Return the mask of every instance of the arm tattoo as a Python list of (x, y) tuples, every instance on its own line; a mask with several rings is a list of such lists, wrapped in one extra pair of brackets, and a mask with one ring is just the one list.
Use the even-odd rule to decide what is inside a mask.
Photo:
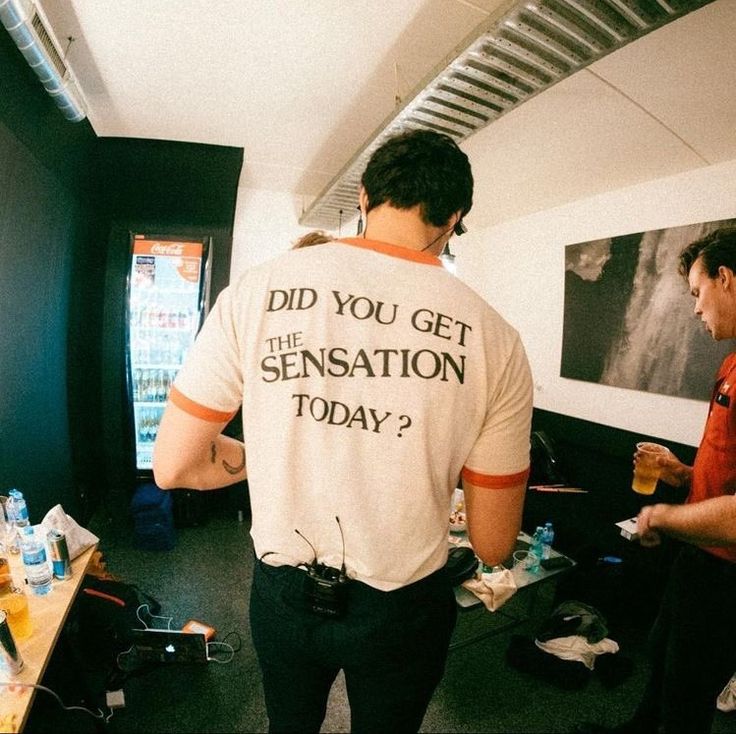
[(213, 441), (211, 444), (211, 463), (214, 464), (216, 463), (216, 453), (217, 455), (216, 447), (216, 443)]
[(244, 446), (241, 447), (242, 456), (240, 464), (237, 466), (233, 466), (223, 459), (222, 464), (226, 471), (232, 475), (238, 474), (240, 472), (245, 468), (246, 462), (245, 450)]

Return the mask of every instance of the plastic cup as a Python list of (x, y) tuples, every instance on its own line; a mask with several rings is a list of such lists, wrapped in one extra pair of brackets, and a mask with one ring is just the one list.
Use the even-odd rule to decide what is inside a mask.
[(650, 442), (639, 442), (636, 445), (638, 455), (635, 464), (632, 485), (633, 491), (643, 495), (652, 495), (655, 491), (656, 487), (661, 471), (661, 469), (657, 462), (658, 457), (669, 453), (669, 449), (662, 445)]
[(530, 562), (530, 552), (526, 550), (518, 550), (513, 553), (513, 567), (516, 568), (517, 566), (523, 569), (528, 569)]
[(33, 628), (30, 617), (28, 599), (22, 590), (15, 588), (0, 597), (0, 608), (6, 612), (7, 616), (7, 621), (15, 639), (23, 639), (28, 638), (32, 634)]

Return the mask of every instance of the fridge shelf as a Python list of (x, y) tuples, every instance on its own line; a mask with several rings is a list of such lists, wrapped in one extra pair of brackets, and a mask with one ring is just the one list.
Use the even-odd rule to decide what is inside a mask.
[(176, 332), (181, 333), (191, 333), (194, 328), (190, 325), (181, 326), (163, 325), (149, 325), (133, 324), (131, 329), (132, 333), (139, 331), (154, 332), (154, 333), (162, 331), (168, 333), (172, 333)]
[(181, 362), (150, 362), (148, 363), (138, 362), (136, 369), (147, 370), (169, 370), (178, 371), (181, 367)]

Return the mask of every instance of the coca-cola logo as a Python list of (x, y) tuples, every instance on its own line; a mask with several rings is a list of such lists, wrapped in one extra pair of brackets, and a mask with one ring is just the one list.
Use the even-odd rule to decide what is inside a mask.
[(180, 243), (154, 243), (151, 248), (151, 253), (158, 255), (165, 255), (182, 256), (184, 249), (184, 245)]

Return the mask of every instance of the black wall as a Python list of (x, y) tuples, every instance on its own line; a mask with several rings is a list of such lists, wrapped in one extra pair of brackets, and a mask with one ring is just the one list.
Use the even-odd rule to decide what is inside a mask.
[[(569, 485), (585, 489), (586, 493), (548, 493), (527, 491), (522, 528), (531, 534), (536, 526), (552, 520), (556, 530), (555, 546), (575, 559), (579, 565), (558, 588), (559, 600), (574, 599), (594, 605), (610, 620), (622, 621), (635, 610), (638, 629), (644, 619), (653, 621), (667, 574), (678, 545), (667, 539), (660, 547), (649, 549), (622, 538), (615, 523), (636, 515), (645, 504), (660, 502), (682, 502), (686, 496), (683, 490), (671, 488), (661, 482), (652, 496), (637, 495), (631, 488), (635, 442), (649, 440), (666, 445), (684, 462), (692, 465), (696, 451), (695, 447), (575, 418), (550, 411), (534, 409), (533, 431), (543, 431), (550, 440), (556, 455), (556, 470)], [(600, 559), (612, 556), (622, 561), (610, 567)]]
[[(16, 485), (28, 498), (31, 520), (36, 523), (57, 502), (75, 517), (87, 515), (92, 498), (87, 497), (85, 475), (99, 448), (94, 442), (85, 447), (87, 431), (94, 433), (98, 392), (89, 386), (89, 379), (100, 373), (95, 354), (81, 338), (80, 321), (88, 334), (98, 333), (101, 298), (88, 288), (91, 273), (102, 272), (105, 248), (95, 247), (94, 232), (99, 225), (90, 175), (95, 136), (88, 122), (72, 125), (65, 121), (4, 31), (0, 38), (0, 272), (0, 493)], [(83, 412), (85, 423), (77, 420)]]
[(63, 118), (6, 33), (1, 32), (0, 45), (0, 494), (17, 485), (27, 495), (32, 522), (39, 522), (48, 509), (59, 502), (77, 520), (85, 523), (101, 502), (128, 488), (133, 458), (126, 449), (127, 426), (122, 399), (124, 392), (123, 312), (130, 229), (188, 234), (207, 234), (214, 237), (213, 294), (217, 294), (228, 280), (233, 218), (242, 154), (240, 149), (138, 140), (98, 139), (88, 122), (70, 123)]
[(130, 256), (130, 231), (153, 234), (206, 235), (213, 237), (210, 301), (214, 303), (217, 295), (228, 282), (232, 241), (232, 227), (242, 156), (241, 149), (161, 141), (126, 139), (99, 139), (99, 161), (102, 169), (115, 172), (115, 186), (105, 188), (105, 207), (109, 214), (108, 255), (106, 274), (103, 340), (103, 363), (105, 367), (102, 377), (104, 424), (105, 467), (110, 513), (125, 513), (135, 482), (131, 420), (126, 395), (125, 370), (125, 295)]

